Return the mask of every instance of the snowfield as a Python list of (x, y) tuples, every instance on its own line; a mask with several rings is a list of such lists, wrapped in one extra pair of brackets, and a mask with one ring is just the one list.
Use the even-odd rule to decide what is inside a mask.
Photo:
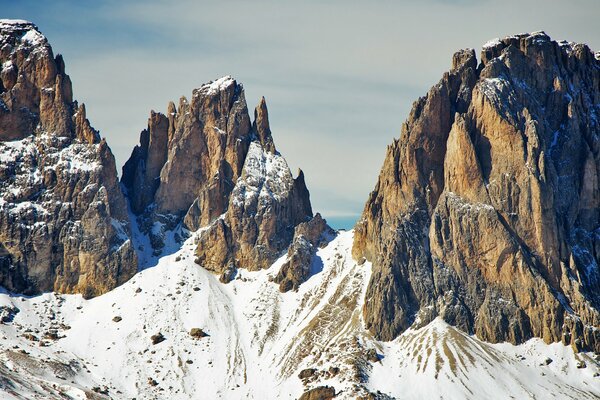
[[(29, 298), (6, 293), (0, 294), (0, 361), (0, 397), (4, 399), (40, 398), (83, 399), (296, 399), (309, 388), (328, 385), (334, 387), (340, 399), (353, 399), (372, 393), (382, 398), (414, 399), (427, 398), (455, 399), (558, 398), (591, 399), (600, 397), (600, 369), (592, 354), (574, 354), (571, 349), (560, 344), (547, 345), (537, 338), (519, 346), (484, 343), (438, 320), (419, 330), (409, 330), (392, 342), (378, 342), (364, 329), (361, 314), (364, 292), (370, 276), (370, 263), (359, 265), (350, 257), (354, 232), (342, 232), (315, 257), (312, 277), (296, 292), (280, 293), (277, 285), (269, 281), (285, 261), (285, 255), (269, 269), (257, 272), (240, 271), (233, 283), (221, 284), (218, 278), (194, 263), (194, 234), (176, 251), (157, 259), (144, 258), (152, 267), (143, 270), (121, 287), (92, 300), (85, 300), (79, 295), (46, 294)], [(191, 328), (200, 328), (209, 335), (199, 339), (190, 335)]]

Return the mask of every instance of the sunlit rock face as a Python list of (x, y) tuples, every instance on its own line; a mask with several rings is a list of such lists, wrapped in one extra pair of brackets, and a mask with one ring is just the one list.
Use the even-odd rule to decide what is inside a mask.
[(103, 293), (123, 283), (137, 271), (137, 258), (131, 243), (126, 203), (118, 182), (114, 158), (106, 143), (89, 124), (84, 106), (73, 101), (71, 83), (60, 55), (54, 56), (48, 41), (32, 23), (15, 20), (0, 20), (0, 285), (12, 291), (30, 294), (48, 291), (83, 294), (88, 297)]
[(455, 53), (450, 71), (423, 97), (416, 101), (399, 138), (390, 145), (376, 186), (370, 196), (356, 229), (353, 256), (373, 260), (374, 269), (366, 295), (364, 314), (367, 327), (381, 339), (391, 340), (412, 325), (421, 326), (439, 315), (451, 324), (491, 342), (509, 341), (517, 344), (531, 337), (540, 337), (549, 342), (561, 340), (579, 349), (600, 350), (600, 270), (599, 169), (600, 62), (586, 45), (553, 41), (542, 32), (497, 39), (484, 45), (479, 65), (472, 49)]
[(286, 251), (292, 240), (296, 225), (311, 220), (313, 215), (302, 171), (294, 179), (284, 158), (277, 152), (271, 135), (266, 104), (263, 97), (255, 109), (253, 123), (249, 115), (242, 85), (228, 76), (204, 85), (193, 91), (191, 102), (182, 97), (178, 108), (170, 102), (167, 115), (152, 112), (146, 129), (141, 134), (140, 142), (123, 168), (123, 183), (127, 190), (132, 209), (138, 216), (143, 231), (149, 234), (155, 251), (159, 253), (164, 243), (165, 232), (181, 224), (190, 231), (200, 230), (196, 252), (198, 264), (221, 275), (221, 280), (228, 282), (234, 275), (237, 268), (253, 270), (267, 268)]

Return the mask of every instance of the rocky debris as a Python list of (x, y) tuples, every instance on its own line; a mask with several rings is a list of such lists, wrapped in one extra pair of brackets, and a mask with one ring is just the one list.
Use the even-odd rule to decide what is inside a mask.
[(587, 367), (587, 363), (586, 365), (585, 361), (582, 360), (577, 363), (577, 368), (579, 369), (583, 369)]
[(311, 273), (311, 268), (317, 249), (323, 247), (334, 237), (335, 233), (327, 224), (318, 212), (310, 221), (304, 222), (297, 225), (294, 232), (294, 237), (287, 254), (288, 258), (274, 278), (274, 282), (279, 283), (281, 292), (286, 292), (290, 290), (296, 290), (300, 284), (310, 277)]
[(44, 339), (55, 341), (60, 339), (63, 337), (61, 336), (60, 336), (56, 330), (53, 329), (48, 331), (43, 335)]
[(544, 365), (546, 366), (552, 363), (554, 361), (550, 358), (546, 358), (542, 364), (540, 365)]
[(93, 392), (107, 396), (110, 394), (108, 387), (104, 386), (102, 387), (96, 386), (92, 388), (92, 390)]
[(2, 324), (6, 324), (12, 322), (16, 314), (20, 311), (17, 307), (13, 306), (0, 306), (0, 323)]
[(131, 243), (126, 203), (118, 182), (114, 158), (106, 143), (90, 125), (86, 117), (85, 106), (73, 101), (71, 84), (61, 55), (55, 57), (46, 39), (33, 24), (23, 21), (0, 20), (0, 173), (0, 285), (11, 291), (29, 294), (51, 291), (67, 293), (82, 293), (86, 298), (101, 294), (128, 280), (137, 271), (137, 258)]
[(368, 361), (373, 363), (378, 362), (380, 361), (380, 357), (377, 353), (376, 350), (371, 348), (372, 349), (367, 350), (366, 355), (365, 353), (366, 358)]
[(166, 340), (166, 339), (161, 332), (151, 336), (151, 338), (150, 338), (153, 345), (159, 344), (160, 343)]
[(370, 392), (364, 395), (357, 398), (357, 400), (392, 400), (396, 399), (379, 391), (378, 391), (374, 393)]
[(121, 321), (122, 321), (122, 317), (118, 316), (114, 316), (116, 317), (113, 317), (112, 321), (117, 323)]
[(336, 397), (335, 389), (333, 387), (325, 386), (321, 386), (310, 390), (306, 392), (300, 396), (299, 400), (328, 400), (332, 399)]
[(305, 384), (310, 380), (317, 375), (317, 370), (314, 368), (310, 368), (301, 370), (297, 377), (305, 383)]
[(209, 335), (200, 328), (192, 328), (189, 333), (191, 337), (195, 338), (196, 339), (200, 339), (209, 336)]
[(34, 341), (36, 342), (40, 340), (36, 337), (36, 336), (31, 333), (25, 333), (21, 336), (24, 338), (30, 341)]
[(375, 190), (371, 193), (356, 229), (353, 256), (358, 260), (364, 257), (373, 262), (373, 271), (366, 295), (364, 314), (366, 326), (380, 339), (391, 340), (412, 325), (421, 326), (440, 315), (448, 322), (487, 341), (520, 343), (532, 337), (568, 343), (577, 349), (600, 349), (600, 316), (600, 272), (598, 267), (600, 215), (600, 124), (600, 63), (586, 45), (552, 41), (545, 33), (541, 32), (508, 37), (485, 46), (478, 66), (474, 50), (462, 50), (454, 55), (451, 70), (423, 97), (416, 101), (399, 138), (390, 145)]

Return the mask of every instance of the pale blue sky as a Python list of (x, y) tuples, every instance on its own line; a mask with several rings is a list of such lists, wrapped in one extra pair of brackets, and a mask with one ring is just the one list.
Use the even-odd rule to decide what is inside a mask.
[(453, 51), (471, 46), (479, 53), (481, 45), (491, 38), (544, 29), (552, 38), (588, 43), (593, 50), (600, 50), (600, 0), (506, 0), (336, 1), (168, 1), (156, 0), (122, 1), (0, 0), (0, 17), (32, 20), (49, 39), (56, 53), (63, 54), (74, 85), (75, 98), (86, 104), (90, 121), (109, 141), (120, 168), (137, 142), (151, 109), (165, 112), (168, 101), (176, 100), (204, 82), (229, 74), (244, 84), (250, 110), (264, 94), (267, 100), (275, 143), (293, 170), (300, 167), (305, 171), (314, 209), (329, 217), (350, 217), (358, 215), (375, 183), (388, 144), (396, 137), (413, 101), (425, 93), (449, 67)]

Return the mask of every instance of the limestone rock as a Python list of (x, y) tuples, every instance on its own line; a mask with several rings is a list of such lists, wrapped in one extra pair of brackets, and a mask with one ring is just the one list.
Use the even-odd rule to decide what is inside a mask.
[(192, 328), (189, 333), (191, 337), (192, 337), (196, 339), (200, 339), (208, 336), (209, 335), (200, 328)]
[(198, 241), (196, 262), (206, 268), (220, 274), (231, 269), (244, 268), (253, 271), (269, 267), (288, 247), (293, 239), (294, 229), (298, 224), (308, 221), (312, 216), (311, 204), (301, 171), (295, 180), (282, 156), (266, 151), (258, 141), (253, 141), (250, 145), (241, 176), (237, 181), (229, 199), (227, 211), (223, 216), (201, 231)]
[(0, 61), (1, 65), (0, 78), (0, 140), (16, 140), (25, 138), (38, 129), (61, 136), (73, 137), (73, 106), (71, 82), (64, 70), (64, 62), (60, 55), (54, 56), (51, 48), (46, 39), (32, 23), (16, 20), (0, 20)]
[(268, 113), (265, 99), (266, 98), (262, 97), (259, 104), (255, 109), (254, 116), (253, 129), (257, 137), (263, 148), (267, 151), (271, 153), (275, 153), (276, 151), (274, 143), (272, 137), (268, 117)]
[[(251, 126), (242, 86), (230, 77), (224, 77), (194, 90), (191, 102), (182, 96), (177, 109), (173, 103), (169, 104), (167, 116), (152, 111), (147, 130), (141, 132), (140, 142), (123, 168), (122, 182), (128, 191), (133, 210), (143, 221), (142, 225), (148, 233), (152, 234), (152, 228), (158, 222), (162, 229), (172, 229), (177, 223), (184, 221), (187, 228), (195, 230), (212, 222), (226, 210), (229, 195), (241, 171), (252, 135)], [(157, 248), (163, 244), (158, 236), (155, 240)]]
[(122, 181), (128, 192), (133, 211), (137, 214), (143, 230), (150, 235), (156, 253), (160, 252), (165, 232), (180, 223), (191, 231), (199, 231), (196, 263), (220, 275), (224, 283), (234, 278), (238, 268), (256, 270), (270, 266), (291, 243), (296, 225), (312, 219), (312, 211), (302, 171), (294, 179), (284, 159), (276, 150), (271, 134), (266, 103), (263, 97), (255, 110), (253, 123), (251, 123), (242, 85), (228, 76), (203, 85), (194, 91), (190, 103), (183, 97), (177, 109), (171, 102), (167, 116), (152, 112), (146, 131), (142, 132), (140, 142), (123, 168)]
[(71, 84), (61, 56), (53, 57), (52, 50), (46, 39), (33, 24), (23, 21), (0, 20), (0, 62), (2, 66), (0, 98), (0, 284), (11, 291), (32, 294), (48, 291), (82, 294), (87, 297), (98, 295), (114, 288), (129, 279), (137, 270), (137, 257), (131, 244), (126, 202), (120, 189), (113, 156), (106, 143), (90, 125), (85, 113), (85, 107), (72, 101)]
[(273, 282), (280, 283), (280, 292), (285, 292), (291, 290), (296, 290), (300, 284), (310, 277), (313, 260), (317, 249), (324, 246), (334, 237), (335, 233), (327, 224), (318, 212), (310, 221), (301, 223), (295, 229), (293, 241), (288, 250), (287, 256), (287, 260), (282, 266), (275, 278)]
[(336, 397), (335, 389), (333, 387), (325, 386), (321, 386), (310, 390), (302, 394), (299, 400), (330, 400)]
[(364, 312), (367, 327), (381, 339), (390, 340), (412, 325), (423, 325), (439, 314), (450, 323), (491, 342), (507, 341), (518, 343), (533, 337), (573, 344), (578, 349), (600, 350), (600, 273), (598, 265), (600, 245), (599, 138), (600, 63), (586, 45), (552, 41), (545, 33), (514, 35), (485, 46), (478, 66), (472, 49), (460, 51), (453, 57), (452, 68), (428, 94), (415, 103), (398, 139), (390, 146), (376, 186), (357, 225), (353, 251), (355, 258), (365, 257), (373, 262), (373, 274), (367, 291)]

